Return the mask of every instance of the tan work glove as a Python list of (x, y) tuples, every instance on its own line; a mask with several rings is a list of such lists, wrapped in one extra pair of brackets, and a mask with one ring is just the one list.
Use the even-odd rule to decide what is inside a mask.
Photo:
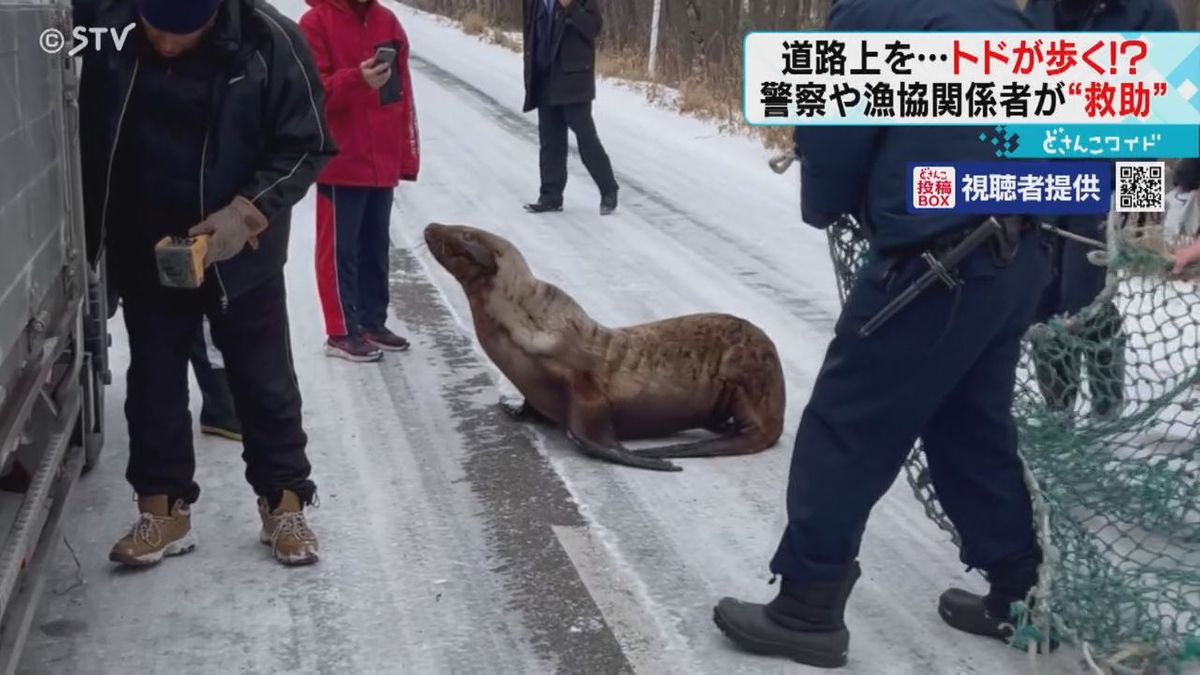
[(246, 198), (239, 195), (227, 206), (215, 212), (203, 221), (189, 230), (189, 236), (209, 235), (208, 249), (205, 260), (205, 266), (231, 258), (240, 253), (248, 243), (257, 250), (257, 241), (256, 236), (267, 228), (268, 222), (265, 216)]

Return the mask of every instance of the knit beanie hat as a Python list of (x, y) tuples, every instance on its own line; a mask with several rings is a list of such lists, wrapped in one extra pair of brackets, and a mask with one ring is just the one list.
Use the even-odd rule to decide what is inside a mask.
[(222, 0), (137, 0), (136, 5), (141, 16), (148, 24), (161, 31), (174, 34), (189, 34), (201, 29), (213, 17)]

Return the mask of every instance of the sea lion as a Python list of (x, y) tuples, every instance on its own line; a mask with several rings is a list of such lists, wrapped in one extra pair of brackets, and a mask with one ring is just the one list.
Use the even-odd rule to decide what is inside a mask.
[[(619, 328), (605, 326), (592, 319), (574, 299), (557, 286), (536, 278), (516, 246), (498, 235), (468, 226), (430, 223), (423, 234), (432, 256), (460, 283), (468, 299), (476, 335), (487, 355), (524, 396), (524, 401), (500, 401), (508, 413), (521, 420), (541, 419), (565, 428), (571, 441), (587, 454), (625, 465), (664, 471), (682, 470), (665, 458), (704, 457), (755, 453), (773, 446), (781, 436), (785, 409), (785, 381), (776, 346), (761, 329), (740, 317), (714, 313), (695, 314)], [(627, 449), (620, 441), (668, 436), (690, 429), (706, 429), (719, 435), (709, 439), (642, 450)]]

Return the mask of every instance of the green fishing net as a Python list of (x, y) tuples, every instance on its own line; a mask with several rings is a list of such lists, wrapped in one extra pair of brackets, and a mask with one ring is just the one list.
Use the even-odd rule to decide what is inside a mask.
[[(1107, 269), (1107, 286), (1091, 305), (1072, 316), (1059, 316), (1031, 327), (1024, 341), (1014, 405), (1027, 481), (1033, 494), (1036, 524), (1046, 557), (1030, 602), (1014, 606), (1015, 646), (1029, 650), (1051, 638), (1078, 646), (1098, 672), (1124, 673), (1171, 672), (1200, 665), (1200, 405), (1200, 282), (1171, 280), (1163, 252), (1173, 245), (1143, 221), (1114, 216), (1097, 236), (1098, 245), (1089, 258)], [(852, 219), (844, 219), (826, 230), (842, 301), (867, 254), (868, 243)], [(906, 479), (929, 515), (960, 546), (958, 534), (939, 506), (919, 442), (905, 463)]]

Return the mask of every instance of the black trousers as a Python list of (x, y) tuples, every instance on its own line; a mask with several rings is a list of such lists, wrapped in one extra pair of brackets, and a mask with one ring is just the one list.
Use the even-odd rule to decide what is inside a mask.
[(540, 149), (539, 161), (541, 178), (540, 201), (547, 204), (561, 204), (568, 177), (567, 161), (568, 157), (568, 130), (574, 132), (582, 161), (602, 195), (615, 194), (618, 189), (610, 160), (599, 138), (593, 119), (591, 102), (555, 106), (543, 104), (538, 106), (538, 122)]
[(866, 339), (856, 331), (929, 267), (919, 258), (876, 258), (863, 267), (848, 297), (796, 434), (787, 491), (788, 523), (770, 567), (787, 581), (804, 584), (842, 579), (857, 554), (870, 511), (894, 482), (917, 438), (922, 439), (936, 495), (963, 540), (962, 562), (984, 570), (997, 568), (1034, 550), (1035, 535), (1030, 494), (1023, 479), (1023, 466), (1017, 451), (1017, 432), (1011, 410), (1022, 336), (1030, 323), (1048, 274), (1047, 249), (1037, 234), (1025, 234), (1014, 259), (1008, 266), (997, 265), (988, 246), (981, 247), (959, 267), (963, 285), (954, 291), (937, 283)]
[(377, 331), (385, 327), (389, 305), (390, 225), (394, 189), (319, 184), (317, 204), (318, 233), (316, 250), (318, 291), (322, 302), (328, 336), (335, 337), (358, 334), (365, 330)]
[(131, 361), (127, 374), (126, 416), (130, 435), (130, 452), (126, 476), (138, 496), (164, 494), (193, 504), (201, 492), (194, 479), (195, 459), (189, 401), (188, 364), (203, 317), (208, 316), (214, 341), (223, 356), (236, 411), (242, 426), (245, 476), (256, 494), (274, 502), (284, 488), (296, 492), (305, 503), (310, 503), (317, 489), (309, 477), (312, 469), (306, 456), (307, 437), (302, 427), (302, 400), (292, 361), (284, 279), (282, 273), (230, 302), (223, 311), (211, 281), (198, 291), (146, 288), (122, 293), (124, 318), (129, 337)]

